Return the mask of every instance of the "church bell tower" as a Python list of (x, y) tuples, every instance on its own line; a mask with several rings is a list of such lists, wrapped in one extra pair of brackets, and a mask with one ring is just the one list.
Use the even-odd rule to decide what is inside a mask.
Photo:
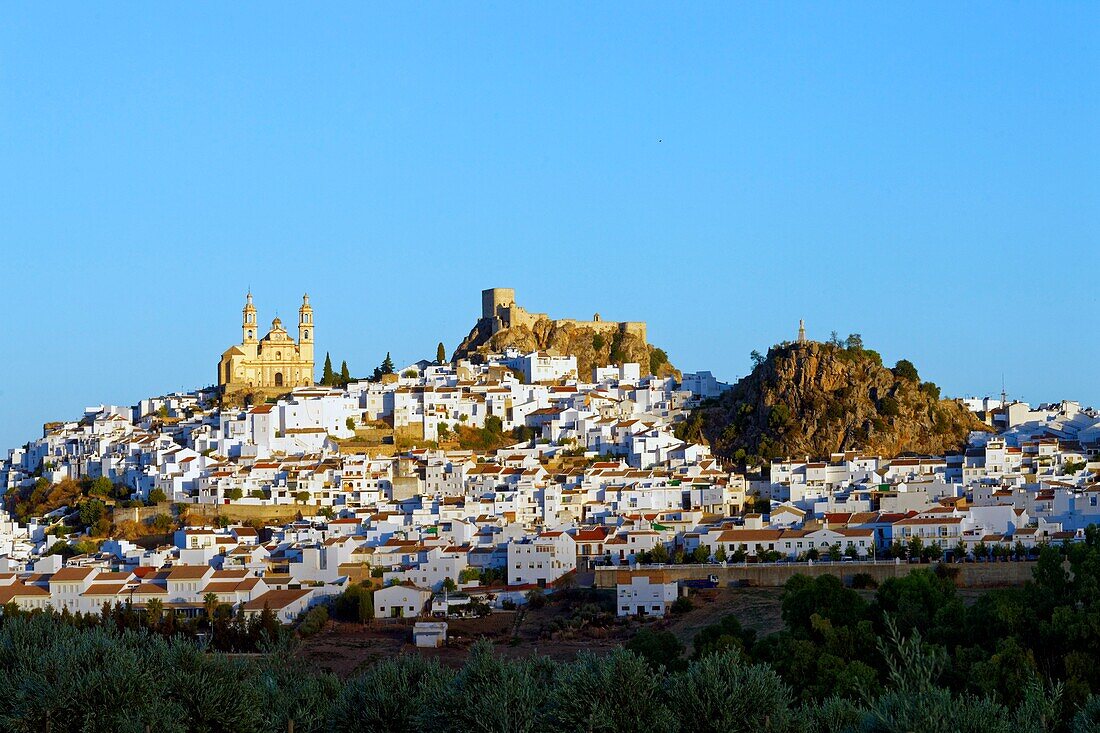
[(253, 297), (250, 290), (246, 297), (246, 303), (243, 309), (242, 334), (242, 344), (253, 344), (257, 343), (257, 332), (256, 309), (253, 303)]
[[(301, 360), (312, 364), (314, 359), (314, 332), (313, 313), (308, 294), (304, 294), (302, 305), (299, 310), (299, 355)], [(308, 381), (313, 382), (313, 377), (311, 373)]]

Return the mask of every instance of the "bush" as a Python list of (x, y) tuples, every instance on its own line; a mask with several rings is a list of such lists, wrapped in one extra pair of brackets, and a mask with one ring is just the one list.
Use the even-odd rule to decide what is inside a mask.
[(920, 391), (932, 399), (938, 401), (941, 393), (940, 389), (934, 382), (925, 382), (920, 385)]
[(852, 577), (851, 587), (855, 589), (873, 589), (878, 587), (878, 584), (871, 574), (867, 573), (857, 573)]
[(297, 630), (300, 635), (304, 637), (313, 635), (321, 631), (327, 623), (329, 619), (328, 609), (323, 605), (318, 605), (311, 608), (304, 613), (298, 625)]
[(527, 602), (529, 608), (537, 610), (542, 608), (546, 605), (547, 601), (545, 592), (540, 589), (531, 589), (526, 595)]
[(167, 495), (162, 489), (156, 488), (149, 492), (149, 500), (154, 504), (162, 503), (167, 501)]
[(671, 611), (673, 614), (680, 615), (691, 611), (694, 607), (694, 605), (690, 598), (686, 596), (680, 596), (671, 604)]
[(900, 415), (900, 408), (896, 399), (890, 396), (886, 396), (879, 400), (878, 407), (878, 412), (885, 417), (896, 417)]
[(655, 671), (663, 667), (672, 670), (683, 668), (684, 664), (681, 658), (684, 648), (675, 635), (667, 631), (655, 631), (643, 627), (624, 647), (647, 661)]

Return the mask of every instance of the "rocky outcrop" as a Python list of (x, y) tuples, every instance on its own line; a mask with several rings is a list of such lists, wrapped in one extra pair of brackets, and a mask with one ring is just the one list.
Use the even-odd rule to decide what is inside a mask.
[(541, 318), (530, 325), (519, 325), (492, 333), (490, 320), (481, 319), (456, 350), (452, 359), (467, 358), (478, 358), (490, 353), (499, 353), (511, 346), (524, 352), (544, 351), (554, 355), (572, 355), (577, 358), (579, 377), (590, 379), (594, 367), (617, 363), (638, 362), (643, 375), (654, 374), (661, 377), (672, 376), (679, 378), (680, 374), (669, 361), (664, 351), (650, 345), (636, 334), (625, 331), (610, 333), (547, 318)]
[(856, 450), (892, 458), (902, 453), (937, 454), (964, 448), (970, 431), (988, 429), (961, 404), (940, 398), (937, 385), (920, 381), (910, 362), (901, 362), (893, 369), (884, 367), (876, 351), (812, 342), (774, 346), (753, 371), (722, 396), (699, 407), (678, 430), (682, 438), (707, 441), (717, 455), (748, 463), (786, 456), (826, 457), (833, 452)]

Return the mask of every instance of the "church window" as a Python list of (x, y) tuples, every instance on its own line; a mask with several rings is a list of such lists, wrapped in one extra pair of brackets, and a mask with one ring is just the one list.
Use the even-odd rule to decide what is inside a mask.
[(310, 331), (306, 330), (304, 332), (304, 338), (309, 339), (309, 332)]
[(281, 372), (276, 372), (274, 380), (276, 387), (283, 387), (283, 376)]
[(275, 355), (276, 360), (281, 360), (281, 352), (276, 350)]

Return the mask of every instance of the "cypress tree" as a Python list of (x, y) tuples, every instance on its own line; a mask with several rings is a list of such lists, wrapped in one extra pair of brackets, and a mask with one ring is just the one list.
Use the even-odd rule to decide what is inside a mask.
[(334, 381), (334, 374), (330, 356), (327, 351), (323, 369), (321, 384), (331, 386)]
[(437, 346), (436, 359), (436, 363), (440, 365), (446, 362), (446, 351), (443, 342), (439, 342)]
[(340, 375), (340, 379), (342, 386), (347, 386), (351, 380), (347, 364), (345, 359), (342, 363)]
[(381, 366), (381, 370), (383, 374), (393, 374), (395, 370), (393, 362), (389, 351), (387, 354)]

